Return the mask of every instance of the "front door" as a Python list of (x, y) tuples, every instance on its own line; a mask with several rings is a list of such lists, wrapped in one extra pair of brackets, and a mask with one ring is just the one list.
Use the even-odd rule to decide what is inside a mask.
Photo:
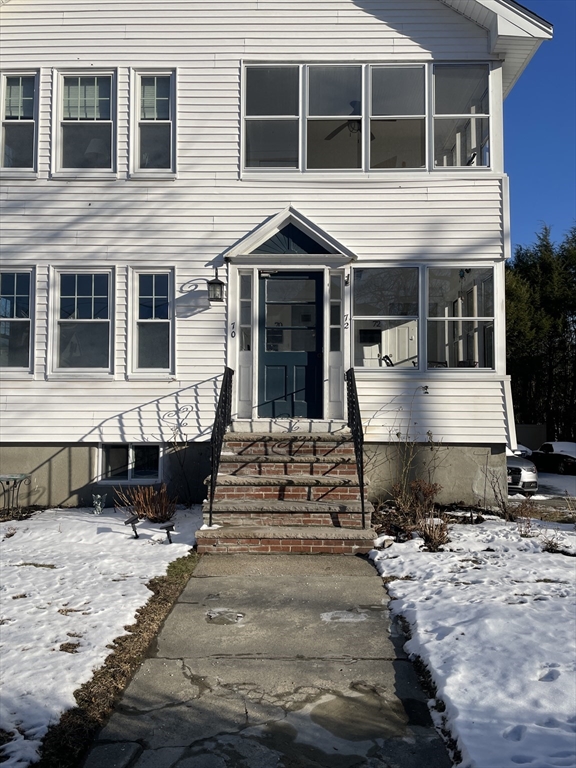
[(259, 279), (259, 397), (258, 416), (265, 418), (322, 418), (323, 320), (323, 272), (283, 272), (269, 273), (261, 272)]

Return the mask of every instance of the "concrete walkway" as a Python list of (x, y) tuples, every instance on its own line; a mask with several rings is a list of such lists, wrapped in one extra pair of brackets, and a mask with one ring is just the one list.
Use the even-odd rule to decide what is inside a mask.
[(356, 766), (371, 768), (449, 768), (452, 764), (430, 720), (426, 702), (410, 662), (402, 651), (402, 639), (390, 631), (386, 593), (373, 567), (362, 558), (335, 555), (205, 555), (167, 620), (148, 659), (143, 663), (85, 762), (85, 768), (345, 768)]

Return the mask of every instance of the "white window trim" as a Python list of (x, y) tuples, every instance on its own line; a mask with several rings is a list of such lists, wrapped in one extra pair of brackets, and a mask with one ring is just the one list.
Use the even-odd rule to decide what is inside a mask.
[[(104, 68), (102, 69), (63, 69), (53, 70), (52, 130), (51, 143), (52, 148), (50, 177), (54, 179), (73, 179), (112, 180), (118, 178), (118, 70), (113, 68)], [(62, 153), (63, 91), (63, 82), (65, 77), (73, 77), (75, 76), (104, 77), (111, 76), (111, 118), (112, 128), (111, 151), (111, 169), (90, 168), (84, 169), (62, 169)]]
[[(396, 175), (404, 180), (419, 179), (425, 174), (435, 178), (444, 176), (453, 180), (454, 176), (468, 178), (473, 174), (502, 173), (502, 168), (499, 137), (494, 136), (495, 122), (493, 118), (500, 94), (495, 93), (497, 85), (501, 85), (501, 78), (493, 75), (498, 68), (498, 61), (491, 59), (434, 61), (430, 60), (388, 61), (311, 61), (304, 63), (285, 59), (280, 61), (241, 60), (241, 86), (240, 167), (239, 178), (254, 181), (284, 181), (291, 176), (296, 176), (301, 180), (308, 178), (315, 180), (340, 181), (360, 176), (363, 180), (377, 181)], [(306, 137), (308, 86), (308, 69), (314, 65), (329, 66), (361, 66), (363, 81), (363, 105), (361, 117), (363, 124), (362, 168), (357, 169), (306, 169)], [(423, 67), (425, 71), (425, 123), (426, 145), (425, 152), (426, 168), (406, 168), (376, 169), (370, 168), (370, 148), (365, 138), (371, 116), (371, 67)], [(487, 118), (489, 122), (490, 166), (434, 166), (434, 64), (469, 65), (484, 65), (488, 67), (489, 79), (488, 89), (489, 111)], [(300, 91), (299, 104), (299, 168), (246, 167), (246, 70), (250, 67), (266, 67), (298, 66)]]
[[(464, 261), (429, 261), (408, 264), (396, 261), (357, 263), (351, 266), (352, 273), (349, 287), (350, 315), (350, 325), (347, 345), (350, 356), (350, 363), (354, 368), (356, 377), (371, 379), (376, 376), (420, 378), (424, 375), (446, 379), (458, 379), (471, 376), (475, 378), (501, 379), (506, 370), (504, 306), (504, 262), (500, 260), (483, 260), (470, 258)], [(494, 300), (494, 316), (489, 318), (479, 317), (473, 320), (488, 320), (494, 322), (494, 366), (490, 368), (462, 368), (456, 367), (428, 368), (427, 360), (428, 286), (429, 269), (446, 268), (458, 269), (465, 268), (484, 269), (491, 268), (493, 272)], [(354, 315), (354, 279), (353, 275), (354, 269), (417, 267), (419, 271), (418, 355), (418, 366), (411, 369), (407, 367), (374, 367), (354, 366), (354, 322), (364, 317)]]
[[(130, 78), (130, 88), (132, 96), (132, 105), (130, 140), (130, 165), (129, 178), (136, 180), (174, 180), (178, 178), (177, 167), (178, 154), (177, 149), (178, 127), (178, 68), (158, 69), (131, 69)], [(170, 169), (143, 169), (139, 167), (140, 142), (139, 137), (141, 96), (140, 79), (144, 76), (170, 76), (171, 144), (172, 156)]]
[[(164, 482), (164, 457), (166, 453), (165, 444), (147, 443), (136, 441), (127, 443), (120, 440), (111, 440), (109, 441), (100, 443), (96, 452), (96, 460), (97, 464), (95, 470), (94, 475), (96, 479), (94, 483), (111, 487), (116, 487), (146, 485), (155, 485)], [(159, 449), (158, 468), (158, 476), (155, 478), (130, 478), (126, 479), (116, 478), (108, 478), (104, 476), (104, 445), (120, 445), (127, 446), (129, 451), (129, 466), (133, 466), (133, 448), (137, 446), (146, 445), (157, 445)]]
[[(72, 266), (52, 267), (49, 275), (48, 288), (49, 294), (48, 298), (50, 321), (50, 330), (47, 353), (49, 362), (49, 372), (47, 376), (49, 380), (55, 379), (82, 380), (114, 380), (115, 352), (115, 309), (117, 300), (116, 289), (115, 269), (111, 267), (101, 267), (95, 266), (82, 268)], [(61, 274), (107, 274), (109, 278), (109, 366), (108, 370), (95, 368), (58, 368), (59, 345), (60, 279)]]
[[(154, 267), (138, 268), (130, 268), (128, 310), (130, 318), (128, 343), (127, 347), (128, 361), (128, 380), (173, 380), (176, 376), (176, 323), (175, 300), (175, 270), (171, 268)], [(169, 306), (169, 316), (168, 321), (170, 329), (170, 367), (166, 369), (139, 369), (137, 365), (138, 343), (139, 279), (140, 274), (168, 274)]]
[[(30, 277), (29, 312), (30, 333), (29, 340), (29, 363), (28, 367), (16, 368), (18, 367), (0, 367), (0, 375), (2, 379), (32, 379), (34, 374), (35, 350), (35, 329), (36, 307), (36, 271), (34, 267), (24, 268), (14, 265), (3, 264), (0, 273), (28, 273)], [(4, 320), (10, 320), (9, 317)]]
[[(36, 69), (34, 70), (18, 69), (16, 70), (3, 70), (1, 74), (0, 93), (0, 101), (2, 112), (1, 116), (2, 132), (4, 123), (9, 121), (4, 120), (5, 112), (6, 78), (15, 76), (30, 77), (34, 77), (34, 92), (35, 96), (33, 113), (34, 131), (33, 168), (12, 168), (0, 166), (0, 176), (3, 178), (14, 178), (31, 179), (38, 178), (38, 161), (39, 131), (40, 71)], [(4, 145), (2, 137), (0, 149), (0, 163), (3, 163)]]

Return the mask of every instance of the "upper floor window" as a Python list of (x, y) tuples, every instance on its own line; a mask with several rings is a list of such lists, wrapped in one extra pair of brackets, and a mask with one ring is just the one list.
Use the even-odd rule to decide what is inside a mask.
[(30, 369), (31, 310), (31, 272), (1, 272), (0, 277), (0, 367), (10, 369)]
[(137, 74), (138, 86), (138, 129), (136, 161), (135, 165), (138, 170), (156, 170), (173, 171), (175, 166), (174, 150), (175, 136), (174, 101), (175, 103), (174, 73), (152, 74)]
[[(427, 64), (361, 65), (250, 65), (245, 68), (244, 107), (244, 168), (249, 169), (290, 169), (302, 171), (425, 169), (489, 165), (489, 121), (488, 100), (489, 68), (487, 64), (431, 65)], [(435, 95), (431, 101), (428, 96), (431, 91)]]
[(65, 171), (87, 169), (114, 170), (115, 140), (114, 121), (115, 117), (114, 102), (114, 77), (110, 74), (62, 75), (61, 83), (60, 126), (59, 149), (60, 155), (59, 168)]
[(136, 275), (138, 302), (138, 309), (136, 322), (135, 369), (142, 372), (149, 371), (170, 371), (172, 367), (172, 322), (171, 299), (172, 289), (171, 282), (171, 274), (167, 272), (157, 272), (153, 273), (145, 272)]
[(3, 79), (2, 118), (2, 139), (1, 156), (2, 168), (12, 168), (33, 170), (35, 166), (36, 150), (36, 75), (5, 75)]
[(59, 275), (59, 301), (57, 327), (57, 369), (95, 369), (109, 371), (111, 364), (111, 323), (110, 300), (111, 272), (77, 273), (64, 272)]

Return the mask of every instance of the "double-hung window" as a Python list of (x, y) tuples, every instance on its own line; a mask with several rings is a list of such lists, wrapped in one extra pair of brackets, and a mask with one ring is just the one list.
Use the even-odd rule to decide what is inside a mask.
[(139, 73), (136, 77), (138, 92), (137, 100), (138, 110), (138, 133), (136, 145), (135, 169), (143, 171), (164, 171), (173, 172), (175, 168), (175, 95), (174, 72), (157, 74)]
[(494, 281), (492, 268), (474, 268), (440, 267), (428, 269), (427, 344), (428, 368), (494, 368)]
[(86, 170), (115, 171), (115, 128), (114, 79), (113, 74), (101, 74), (62, 74), (60, 84), (61, 97), (60, 112), (59, 167), (63, 171)]
[(488, 167), (490, 163), (489, 136), (489, 65), (481, 63), (407, 63), (403, 64), (312, 64), (292, 65), (248, 64), (244, 71), (244, 170), (249, 171), (273, 169), (307, 172), (361, 171), (374, 173), (406, 169), (442, 170), (452, 167)]
[(85, 369), (93, 371), (109, 372), (111, 368), (111, 280), (112, 276), (110, 272), (78, 273), (63, 272), (58, 275), (59, 287), (59, 298), (57, 328), (57, 369), (65, 370), (74, 369)]
[(5, 272), (0, 273), (0, 367), (9, 370), (30, 370), (31, 309), (31, 272)]
[(30, 171), (35, 169), (36, 161), (36, 126), (37, 114), (36, 101), (37, 79), (34, 74), (7, 75), (2, 77), (2, 132), (1, 163), (2, 169), (26, 169)]
[(172, 312), (172, 274), (168, 272), (141, 272), (136, 275), (137, 307), (135, 356), (135, 370), (141, 372), (172, 372), (172, 325), (173, 321)]
[(419, 267), (386, 267), (382, 268), (354, 268), (353, 283), (354, 350), (354, 363), (356, 367), (380, 368), (385, 367), (404, 367), (413, 368), (418, 366), (419, 271)]

